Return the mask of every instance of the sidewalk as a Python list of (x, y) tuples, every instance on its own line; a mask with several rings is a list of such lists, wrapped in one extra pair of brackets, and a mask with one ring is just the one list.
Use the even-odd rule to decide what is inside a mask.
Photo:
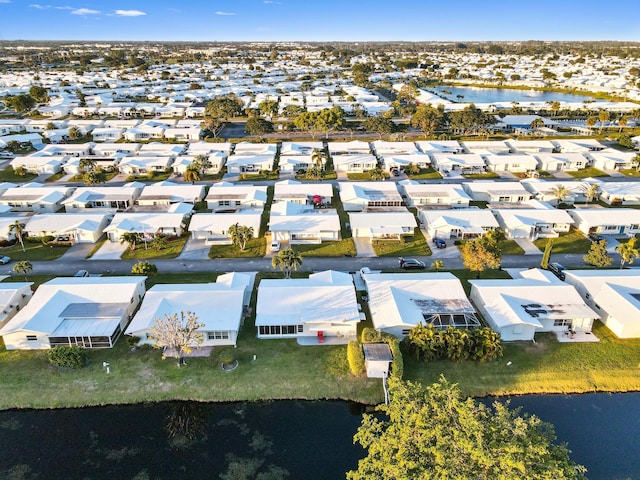
[(521, 238), (517, 238), (513, 240), (524, 250), (524, 255), (541, 255), (542, 253), (529, 239)]

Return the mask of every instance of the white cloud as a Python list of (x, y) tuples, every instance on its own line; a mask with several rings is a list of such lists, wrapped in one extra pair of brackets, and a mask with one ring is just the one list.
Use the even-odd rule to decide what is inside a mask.
[(232, 16), (236, 14), (232, 12), (216, 11), (215, 14), (217, 15), (228, 16)]
[(43, 10), (44, 9), (48, 9), (52, 7), (49, 5), (31, 4), (28, 6), (31, 8)]
[(265, 5), (266, 4), (269, 4), (282, 5), (282, 2), (277, 1), (273, 0), (264, 0)]
[(75, 8), (74, 7), (66, 6), (56, 6), (55, 9), (62, 10), (75, 10)]
[(146, 14), (147, 13), (137, 10), (117, 10), (116, 9), (115, 14), (121, 16), (130, 17), (145, 16)]
[(101, 13), (100, 11), (91, 9), (83, 8), (82, 8), (71, 11), (71, 14), (76, 15), (96, 15)]
[(11, 3), (11, 0), (0, 0), (0, 3)]

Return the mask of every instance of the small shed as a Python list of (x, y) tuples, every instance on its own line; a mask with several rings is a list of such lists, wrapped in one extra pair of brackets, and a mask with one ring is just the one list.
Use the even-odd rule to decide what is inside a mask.
[(393, 359), (389, 345), (386, 343), (372, 343), (370, 344), (363, 344), (363, 348), (367, 375), (368, 378), (387, 378), (389, 373), (391, 363)]

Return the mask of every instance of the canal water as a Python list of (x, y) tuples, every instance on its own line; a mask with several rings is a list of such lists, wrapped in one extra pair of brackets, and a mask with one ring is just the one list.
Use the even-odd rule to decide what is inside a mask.
[[(600, 101), (593, 97), (555, 92), (531, 90), (523, 90), (492, 88), (440, 86), (428, 89), (429, 90), (448, 100), (456, 102), (489, 103), (505, 103), (518, 102), (523, 108), (532, 102), (554, 102), (552, 101), (581, 103), (585, 101)], [(458, 98), (459, 94), (462, 98)]]
[[(45, 411), (0, 411), (0, 478), (10, 480), (54, 479), (121, 480), (217, 479), (254, 478), (261, 473), (268, 479), (343, 479), (346, 471), (354, 468), (365, 452), (351, 440), (361, 420), (359, 407), (343, 402), (311, 402), (282, 401), (266, 403), (204, 404), (190, 403), (172, 403)], [(589, 479), (640, 479), (640, 393), (611, 395), (603, 394), (567, 396), (530, 396), (513, 398), (510, 403), (555, 424), (558, 441), (568, 442), (574, 461), (587, 466)]]

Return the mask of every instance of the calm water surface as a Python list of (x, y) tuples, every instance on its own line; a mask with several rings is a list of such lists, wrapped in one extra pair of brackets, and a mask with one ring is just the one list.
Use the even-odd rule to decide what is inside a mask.
[[(46, 480), (50, 479), (139, 480), (255, 478), (257, 473), (271, 472), (269, 479), (343, 479), (346, 471), (355, 468), (364, 451), (351, 440), (360, 422), (360, 409), (343, 402), (287, 402), (215, 404), (174, 403), (70, 410), (0, 412), (0, 479)], [(574, 396), (528, 396), (511, 398), (512, 404), (555, 424), (558, 441), (568, 442), (574, 460), (587, 466), (589, 479), (640, 479), (640, 393), (611, 395), (601, 394)], [(241, 471), (254, 472), (247, 476), (233, 476)]]
[[(514, 101), (519, 102), (521, 106), (525, 106), (532, 102), (562, 101), (567, 102), (576, 102), (580, 103), (586, 100), (599, 100), (588, 96), (543, 91), (527, 90), (519, 90), (492, 88), (462, 87), (439, 86), (434, 88), (428, 89), (447, 99), (456, 102), (491, 103), (505, 102), (509, 103)], [(464, 98), (457, 98), (460, 94)], [(452, 93), (443, 93), (443, 91)]]

